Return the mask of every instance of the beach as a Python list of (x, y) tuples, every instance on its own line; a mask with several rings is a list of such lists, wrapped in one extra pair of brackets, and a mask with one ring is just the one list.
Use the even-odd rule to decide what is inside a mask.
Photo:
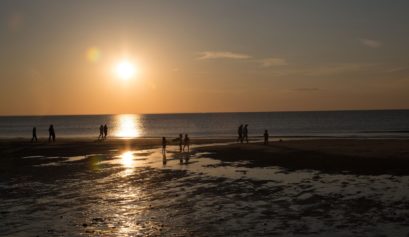
[(253, 144), (232, 144), (228, 146), (216, 146), (201, 148), (197, 149), (203, 151), (213, 153), (208, 156), (227, 162), (248, 161), (245, 166), (250, 167), (264, 167), (273, 165), (277, 165), (288, 169), (289, 170), (313, 169), (328, 173), (384, 174), (409, 174), (409, 139), (310, 139), (308, 140), (298, 140), (276, 141), (272, 142), (268, 145), (263, 145), (261, 142)]
[(0, 237), (126, 237), (130, 236), (209, 237), (239, 236), (344, 237), (376, 236), (409, 237), (409, 43), (408, 1), (233, 1), (150, 0), (88, 1), (9, 1), (0, 1), (0, 40)]
[[(324, 172), (352, 172), (376, 174), (388, 173), (409, 174), (409, 152), (409, 139), (325, 139), (296, 139), (286, 140), (276, 139), (265, 145), (255, 139), (248, 144), (237, 143), (235, 139), (223, 138), (215, 139), (195, 138), (192, 145), (207, 145), (193, 150), (192, 153), (205, 152), (206, 156), (226, 162), (248, 161), (246, 167), (262, 167), (276, 165), (292, 170), (299, 169), (315, 169)], [(123, 139), (116, 139), (100, 140), (89, 138), (63, 138), (54, 143), (49, 143), (46, 139), (33, 144), (28, 139), (0, 139), (0, 154), (3, 169), (11, 161), (27, 156), (44, 156), (53, 157), (82, 156), (92, 154), (109, 154), (114, 152), (119, 153), (131, 150), (152, 149), (161, 145), (161, 140), (157, 138)], [(178, 141), (168, 141), (170, 147), (178, 147)]]
[(409, 217), (409, 193), (407, 189), (409, 182), (409, 139), (320, 139), (272, 141), (267, 146), (255, 139), (249, 144), (237, 144), (234, 139), (192, 139), (191, 152), (180, 152), (176, 142), (171, 142), (165, 156), (161, 153), (160, 139), (108, 139), (103, 141), (87, 138), (65, 138), (51, 144), (41, 139), (36, 145), (25, 139), (0, 139), (0, 214), (0, 236), (216, 236), (262, 236), (281, 235), (304, 236), (353, 236), (384, 235), (405, 236), (409, 230), (406, 224)]

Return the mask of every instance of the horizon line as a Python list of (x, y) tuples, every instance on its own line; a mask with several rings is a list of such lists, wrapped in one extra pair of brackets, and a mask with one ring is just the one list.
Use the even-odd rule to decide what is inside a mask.
[(300, 112), (342, 112), (365, 111), (398, 111), (409, 110), (409, 108), (395, 108), (393, 109), (350, 109), (328, 110), (285, 110), (279, 111), (281, 110), (275, 111), (228, 111), (222, 112), (218, 111), (210, 112), (212, 111), (200, 112), (189, 112), (157, 113), (112, 113), (90, 114), (33, 114), (21, 114), (0, 115), (0, 117), (42, 117), (51, 116), (49, 117), (56, 116), (54, 117), (61, 116), (111, 116), (127, 114), (142, 115), (165, 115), (188, 114), (210, 114), (233, 113), (288, 113), (295, 112), (293, 113)]

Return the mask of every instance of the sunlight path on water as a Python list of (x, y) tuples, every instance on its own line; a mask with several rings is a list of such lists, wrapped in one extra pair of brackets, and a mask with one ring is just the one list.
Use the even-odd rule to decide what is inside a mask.
[(114, 125), (114, 131), (113, 133), (115, 137), (124, 138), (136, 138), (142, 136), (143, 131), (142, 130), (142, 124), (140, 121), (141, 117), (139, 115), (131, 114), (119, 114), (121, 115), (116, 115)]

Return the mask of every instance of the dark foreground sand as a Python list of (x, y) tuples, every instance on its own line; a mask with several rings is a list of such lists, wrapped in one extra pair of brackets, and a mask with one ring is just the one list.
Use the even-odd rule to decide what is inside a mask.
[[(268, 147), (257, 143), (247, 144), (204, 145), (211, 143), (232, 142), (228, 140), (193, 139), (194, 148), (191, 154), (177, 152), (177, 147), (170, 145), (166, 163), (162, 163), (159, 139), (110, 140), (101, 142), (88, 139), (63, 139), (54, 144), (43, 143), (33, 144), (21, 139), (0, 140), (0, 236), (259, 236), (407, 236), (409, 216), (409, 192), (408, 159), (408, 140), (359, 140), (345, 139), (272, 142)], [(179, 162), (188, 156), (189, 162)]]

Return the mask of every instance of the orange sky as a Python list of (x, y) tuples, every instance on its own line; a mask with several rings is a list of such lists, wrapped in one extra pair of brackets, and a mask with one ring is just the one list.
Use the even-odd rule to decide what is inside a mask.
[[(0, 115), (93, 114), (251, 111), (333, 110), (354, 109), (409, 109), (409, 60), (407, 2), (399, 1), (390, 4), (378, 2), (370, 6), (364, 3), (330, 4), (320, 0), (313, 4), (263, 1), (256, 2), (240, 1), (236, 4), (226, 4), (231, 1), (205, 1), (195, 4), (189, 1), (164, 2), (140, 1), (83, 1), (58, 2), (45, 0), (26, 3), (15, 1), (1, 1), (0, 6), (1, 19), (0, 32)], [(122, 80), (112, 71), (123, 58), (131, 61), (140, 69), (140, 73), (129, 80)]]

